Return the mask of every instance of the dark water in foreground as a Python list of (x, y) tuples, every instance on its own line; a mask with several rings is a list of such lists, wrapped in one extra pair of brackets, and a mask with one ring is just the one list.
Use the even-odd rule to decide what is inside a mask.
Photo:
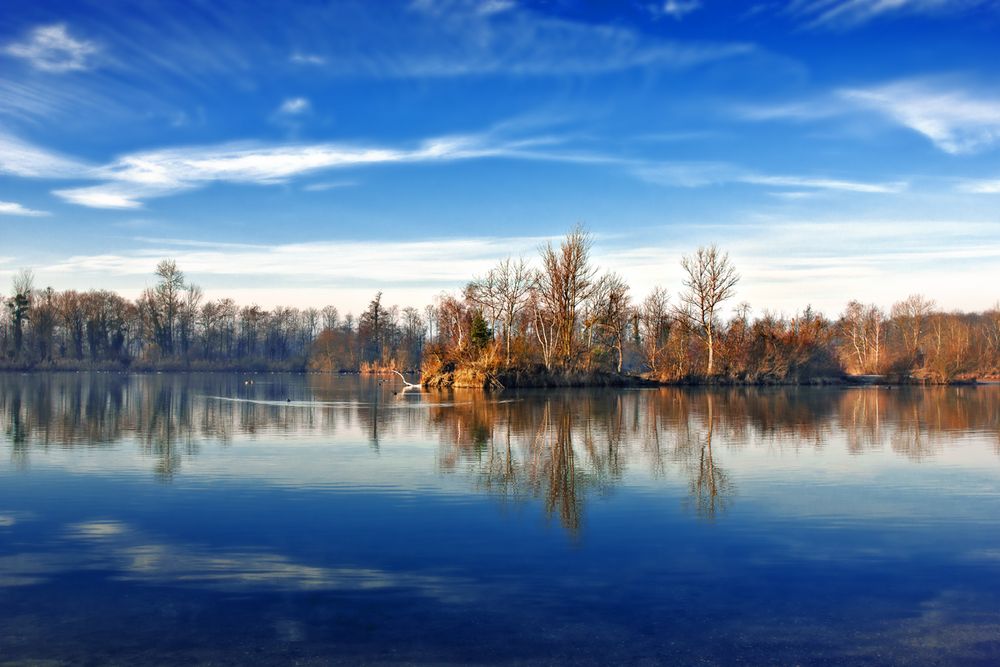
[(0, 375), (0, 663), (80, 664), (409, 662), (446, 663), (999, 664), (1000, 655), (1000, 388), (571, 391), (542, 393), (393, 395), (391, 387), (369, 379), (264, 375), (248, 386), (240, 375), (134, 376)]

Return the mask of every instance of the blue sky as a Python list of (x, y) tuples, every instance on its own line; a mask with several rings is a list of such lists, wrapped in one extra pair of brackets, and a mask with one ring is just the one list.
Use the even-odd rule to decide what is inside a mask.
[(583, 221), (595, 235), (596, 262), (627, 277), (638, 300), (655, 284), (680, 289), (679, 257), (703, 243), (716, 242), (728, 250), (743, 276), (738, 301), (790, 314), (810, 303), (834, 315), (852, 298), (888, 304), (919, 291), (946, 308), (986, 309), (1000, 298), (1000, 2), (984, 0), (791, 0), (786, 2), (441, 0), (394, 2), (5, 2), (0, 27), (0, 281), (29, 266), (42, 286), (113, 288), (132, 297), (150, 283), (157, 259), (170, 256), (213, 298), (232, 296), (243, 303), (339, 306), (356, 312), (378, 288), (391, 303), (423, 305), (509, 254), (534, 256), (538, 245)]

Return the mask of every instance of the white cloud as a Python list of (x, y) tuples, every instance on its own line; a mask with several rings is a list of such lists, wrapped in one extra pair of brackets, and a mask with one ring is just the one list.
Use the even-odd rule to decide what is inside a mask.
[(518, 5), (512, 0), (483, 0), (478, 7), (478, 13), (485, 15), (495, 14), (512, 10)]
[(382, 284), (422, 282), (440, 287), (458, 285), (488, 268), (499, 258), (512, 253), (532, 254), (549, 237), (476, 238), (433, 239), (417, 241), (339, 241), (265, 245), (204, 242), (181, 239), (137, 239), (142, 247), (130, 253), (74, 256), (40, 270), (46, 273), (104, 272), (116, 275), (150, 276), (157, 261), (164, 256), (174, 257), (190, 275), (255, 276), (289, 277), (332, 285), (346, 285), (365, 281)]
[(701, 7), (701, 0), (665, 0), (662, 5), (658, 8), (657, 13), (679, 20), (684, 18), (687, 15), (697, 10)]
[(299, 115), (310, 111), (311, 107), (311, 103), (307, 98), (301, 97), (285, 99), (278, 110), (279, 113), (289, 115)]
[(0, 201), (0, 215), (9, 215), (27, 217), (40, 217), (50, 215), (48, 212), (27, 208), (16, 202)]
[(322, 170), (389, 163), (444, 161), (504, 155), (505, 145), (491, 143), (488, 137), (456, 136), (431, 139), (411, 148), (400, 149), (356, 146), (330, 143), (275, 146), (244, 144), (169, 149), (126, 155), (107, 165), (89, 171), (88, 178), (106, 181), (94, 186), (58, 190), (54, 193), (72, 203), (99, 208), (138, 208), (144, 199), (168, 195), (217, 182), (271, 184), (280, 183), (294, 177)]
[(1000, 179), (995, 180), (968, 180), (959, 184), (957, 189), (961, 192), (976, 194), (1000, 194)]
[(23, 177), (63, 178), (84, 176), (91, 169), (89, 165), (54, 152), (43, 149), (15, 137), (0, 132), (0, 174), (5, 173)]
[(798, 121), (818, 121), (861, 113), (877, 114), (894, 123), (910, 129), (928, 138), (940, 149), (951, 154), (973, 153), (991, 148), (1000, 142), (1000, 97), (977, 94), (955, 82), (939, 78), (920, 78), (899, 80), (873, 86), (839, 90), (829, 95), (809, 100), (738, 109), (737, 114), (742, 118), (755, 121), (786, 119)]
[[(995, 223), (953, 219), (827, 219), (776, 218), (743, 220), (730, 224), (699, 224), (679, 230), (668, 227), (597, 238), (593, 260), (602, 269), (622, 273), (640, 300), (656, 283), (675, 291), (683, 278), (678, 262), (681, 256), (701, 244), (721, 241), (744, 277), (739, 290), (739, 300), (792, 313), (810, 303), (832, 315), (840, 311), (848, 299), (859, 296), (886, 306), (912, 292), (922, 292), (948, 308), (983, 309), (998, 298), (988, 290), (969, 290), (967, 285), (1000, 283), (1000, 240)], [(409, 241), (319, 241), (275, 246), (164, 239), (141, 239), (129, 251), (71, 257), (36, 268), (36, 273), (57, 288), (80, 286), (80, 282), (113, 281), (123, 292), (138, 295), (161, 257), (174, 257), (193, 281), (203, 286), (210, 298), (232, 297), (243, 304), (313, 306), (334, 303), (344, 311), (362, 309), (375, 290), (382, 289), (393, 303), (422, 307), (443, 290), (455, 290), (508, 255), (536, 258), (538, 247), (550, 238), (538, 237), (474, 237)]]
[(525, 9), (509, 2), (458, 0), (420, 0), (410, 4), (412, 11), (400, 16), (385, 17), (371, 26), (374, 33), (365, 41), (381, 45), (375, 52), (367, 50), (361, 59), (358, 50), (334, 52), (340, 45), (327, 43), (327, 50), (321, 54), (330, 64), (330, 73), (354, 76), (367, 74), (385, 77), (447, 77), (489, 75), (536, 76), (588, 75), (638, 68), (675, 69), (686, 68), (753, 53), (756, 48), (750, 43), (684, 41), (652, 38), (626, 27), (566, 20)]
[(291, 63), (301, 65), (309, 65), (318, 66), (327, 64), (327, 59), (318, 55), (308, 53), (294, 52), (289, 59)]
[(597, 246), (595, 252), (602, 267), (620, 272), (640, 297), (658, 283), (675, 292), (684, 277), (678, 263), (680, 257), (699, 245), (716, 242), (724, 245), (743, 277), (736, 301), (748, 301), (754, 306), (791, 314), (810, 304), (831, 316), (839, 313), (850, 298), (863, 298), (886, 307), (913, 292), (923, 293), (946, 308), (982, 309), (990, 307), (998, 298), (994, 290), (968, 290), (968, 284), (990, 285), (1000, 281), (1000, 239), (994, 223), (957, 220), (883, 219), (876, 218), (851, 220), (833, 219), (819, 221), (783, 218), (718, 225), (696, 225), (677, 240), (669, 238), (647, 245), (634, 242), (621, 251)]
[(976, 97), (965, 91), (944, 87), (925, 80), (912, 80), (892, 83), (877, 87), (841, 91), (840, 96), (862, 108), (871, 109), (925, 136), (944, 151), (955, 154), (973, 152), (991, 147), (1000, 140), (1000, 98)]
[(697, 162), (695, 163), (651, 163), (639, 165), (635, 169), (636, 175), (647, 181), (664, 185), (693, 188), (730, 183), (738, 183), (774, 187), (785, 187), (799, 190), (804, 189), (874, 194), (892, 194), (907, 190), (908, 184), (902, 181), (886, 182), (868, 182), (825, 177), (817, 177), (762, 174), (725, 163)]
[(956, 13), (987, 4), (989, 0), (792, 0), (789, 5), (789, 12), (805, 21), (809, 27), (821, 27), (844, 28), (854, 27), (888, 15), (917, 14), (937, 14)]
[[(518, 139), (505, 139), (501, 135), (510, 129), (500, 126), (480, 134), (440, 137), (406, 147), (380, 147), (330, 143), (274, 145), (242, 143), (175, 148), (127, 154), (106, 165), (92, 166), (52, 153), (19, 140), (0, 135), (0, 148), (9, 148), (0, 154), (0, 171), (28, 177), (65, 178), (93, 181), (97, 184), (53, 190), (54, 194), (73, 204), (103, 209), (137, 209), (148, 199), (172, 195), (218, 182), (274, 185), (317, 172), (382, 164), (439, 162), (487, 158), (538, 160), (619, 168), (647, 182), (680, 187), (700, 187), (731, 182), (771, 187), (866, 193), (896, 193), (907, 189), (907, 182), (869, 182), (824, 176), (765, 174), (726, 163), (696, 162), (662, 162), (618, 157), (614, 155), (558, 150), (563, 139), (547, 135)], [(356, 184), (350, 180), (319, 182), (303, 187), (310, 192)]]
[(817, 197), (820, 193), (816, 191), (796, 191), (781, 191), (768, 193), (770, 196), (787, 200), (805, 200)]
[[(127, 193), (113, 186), (95, 186), (91, 187), (55, 190), (52, 193), (71, 203), (92, 208), (111, 209), (136, 209), (142, 207), (142, 203), (137, 197), (141, 194), (137, 192)], [(152, 190), (149, 195), (153, 195)]]
[(318, 192), (336, 189), (347, 188), (357, 186), (357, 181), (349, 180), (340, 180), (336, 181), (328, 181), (312, 183), (305, 185), (302, 189), (309, 192)]
[(748, 174), (738, 178), (739, 182), (761, 185), (796, 188), (808, 188), (859, 193), (867, 193), (890, 194), (897, 193), (907, 190), (908, 183), (900, 181), (874, 183), (827, 178), (815, 178), (792, 176), (775, 176)]
[(57, 73), (88, 69), (90, 65), (89, 59), (100, 50), (95, 43), (74, 38), (69, 33), (65, 24), (55, 24), (44, 26), (39, 26), (32, 30), (24, 41), (10, 43), (2, 50), (9, 55), (26, 60), (36, 69)]

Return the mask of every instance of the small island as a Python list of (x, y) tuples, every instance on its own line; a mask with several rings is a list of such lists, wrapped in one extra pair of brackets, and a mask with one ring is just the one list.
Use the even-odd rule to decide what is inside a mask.
[(639, 303), (633, 302), (629, 285), (616, 273), (600, 274), (590, 259), (592, 238), (578, 226), (556, 247), (550, 244), (540, 249), (539, 269), (522, 260), (505, 259), (484, 276), (470, 281), (459, 298), (445, 295), (438, 303), (438, 336), (424, 351), (422, 382), (429, 387), (503, 387), (636, 386), (667, 384), (944, 384), (976, 382), (976, 378), (996, 378), (1000, 351), (1000, 309), (974, 314), (939, 312), (931, 300), (915, 294), (892, 306), (888, 314), (877, 305), (851, 301), (837, 320), (830, 320), (808, 306), (792, 317), (766, 312), (752, 320), (750, 304), (738, 303), (727, 318), (722, 307), (734, 299), (740, 278), (728, 255), (712, 244), (680, 259), (685, 278), (675, 299), (663, 287), (656, 287)]

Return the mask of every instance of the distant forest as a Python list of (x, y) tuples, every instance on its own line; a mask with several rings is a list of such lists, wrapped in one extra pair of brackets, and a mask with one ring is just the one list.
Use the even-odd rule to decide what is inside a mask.
[(791, 317), (767, 312), (752, 318), (750, 305), (736, 301), (740, 277), (726, 253), (711, 245), (681, 259), (685, 277), (674, 296), (661, 286), (636, 302), (627, 283), (615, 273), (600, 273), (591, 260), (591, 236), (578, 226), (557, 245), (543, 246), (537, 263), (509, 257), (456, 293), (444, 293), (423, 310), (385, 305), (379, 291), (360, 315), (343, 314), (334, 306), (306, 309), (241, 306), (229, 299), (207, 300), (172, 260), (161, 261), (156, 269), (157, 283), (132, 302), (109, 290), (79, 292), (36, 288), (31, 271), (21, 271), (13, 279), (9, 296), (0, 297), (0, 368), (15, 369), (381, 371), (423, 369), (424, 378), (501, 376), (517, 373), (549, 374), (626, 373), (661, 381), (799, 382), (850, 375), (887, 375), (903, 380), (945, 382), (1000, 374), (1000, 306), (981, 313), (944, 312), (923, 296), (911, 295), (887, 310), (854, 300), (834, 319), (807, 307)]

